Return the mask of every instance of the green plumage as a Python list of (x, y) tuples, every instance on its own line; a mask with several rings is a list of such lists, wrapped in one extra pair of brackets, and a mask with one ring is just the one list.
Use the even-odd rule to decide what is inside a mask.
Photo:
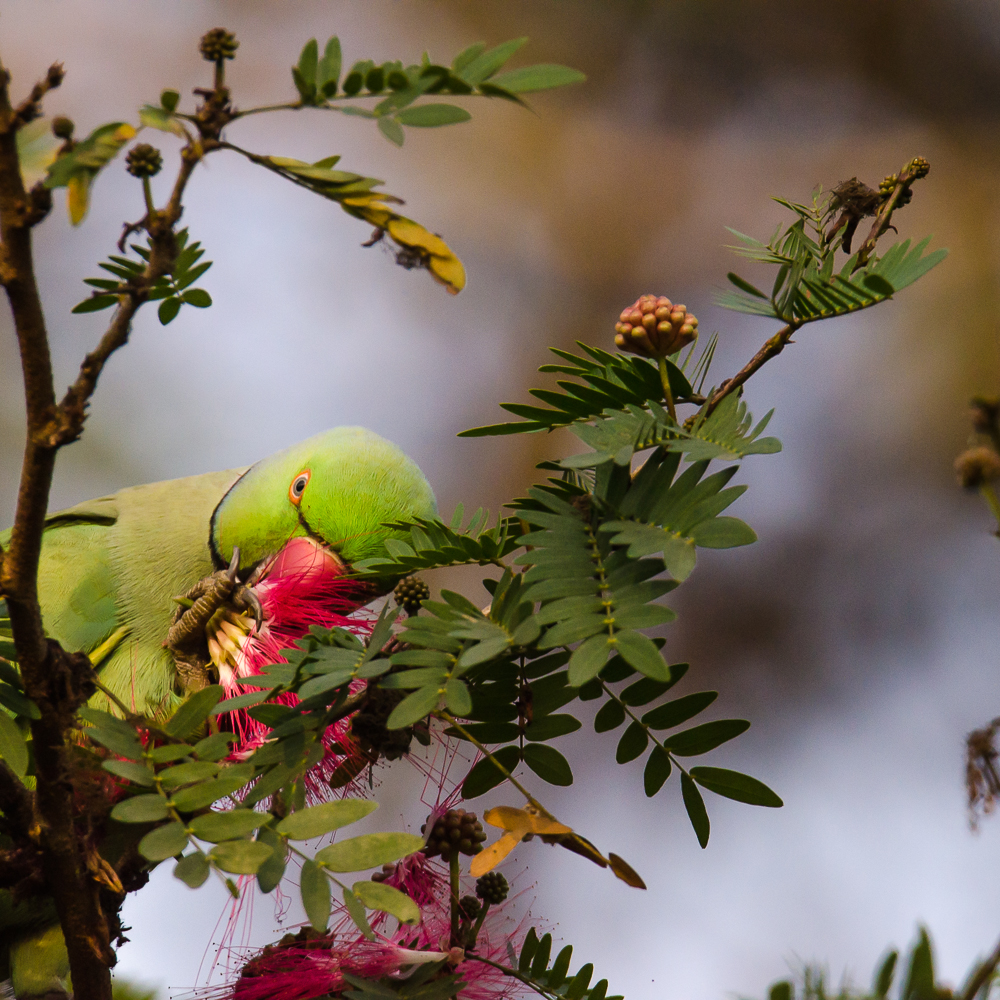
[[(103, 684), (136, 712), (153, 715), (169, 712), (179, 699), (173, 655), (163, 646), (177, 603), (172, 599), (230, 562), (234, 547), (240, 548), (239, 574), (242, 579), (296, 536), (309, 536), (348, 564), (379, 552), (389, 531), (380, 525), (391, 520), (437, 516), (434, 495), (418, 467), (395, 446), (361, 427), (331, 429), (249, 467), (138, 486), (48, 516), (39, 569), (39, 596), (46, 632), (69, 650), (93, 654)], [(8, 892), (0, 892), (0, 981), (10, 974), (18, 997), (59, 989), (67, 974), (61, 934), (52, 928), (48, 900), (27, 908), (14, 908)], [(93, 704), (112, 708), (100, 693)], [(7, 545), (10, 532), (0, 533), (0, 544)]]

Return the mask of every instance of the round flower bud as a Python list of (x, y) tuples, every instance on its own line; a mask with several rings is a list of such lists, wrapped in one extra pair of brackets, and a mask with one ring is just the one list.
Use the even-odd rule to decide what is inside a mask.
[(930, 166), (928, 161), (922, 157), (916, 157), (908, 164), (906, 169), (913, 174), (914, 178), (921, 178), (926, 176), (929, 172)]
[(397, 584), (393, 595), (397, 605), (403, 608), (407, 615), (414, 615), (418, 613), (421, 607), (421, 601), (429, 599), (431, 595), (429, 587), (416, 575), (406, 577)]
[(58, 116), (51, 121), (51, 131), (55, 137), (65, 140), (71, 139), (75, 127), (73, 121), (67, 117), (63, 116)]
[(469, 813), (461, 809), (452, 809), (437, 818), (428, 832), (426, 823), (420, 830), (428, 839), (423, 853), (429, 858), (440, 855), (444, 861), (450, 861), (453, 854), (475, 855), (481, 851), (483, 842), (487, 839), (481, 823), (475, 813)]
[(980, 433), (989, 433), (1000, 420), (1000, 398), (977, 397), (972, 400), (971, 407), (971, 417), (973, 428)]
[(507, 899), (509, 888), (506, 878), (500, 872), (492, 871), (478, 878), (476, 885), (476, 895), (485, 903), (492, 905), (498, 905)]
[(672, 355), (696, 339), (698, 320), (681, 304), (674, 304), (665, 296), (643, 295), (631, 306), (623, 310), (615, 327), (615, 343), (620, 350), (651, 358), (666, 357)]
[(370, 877), (371, 880), (377, 882), (383, 882), (395, 873), (396, 865), (392, 864), (384, 864), (380, 870), (373, 873)]
[(133, 147), (126, 156), (126, 169), (133, 177), (142, 178), (155, 176), (162, 167), (162, 157), (159, 150), (146, 143), (140, 143)]
[(215, 62), (234, 59), (236, 50), (240, 46), (234, 34), (223, 28), (214, 28), (201, 37), (199, 48), (204, 60)]
[(467, 895), (462, 897), (459, 903), (459, 910), (469, 921), (473, 921), (477, 919), (481, 911), (481, 903), (475, 896)]
[(971, 448), (960, 454), (955, 461), (954, 466), (960, 485), (966, 488), (976, 488), (989, 481), (1000, 478), (1000, 455), (990, 447), (982, 445)]

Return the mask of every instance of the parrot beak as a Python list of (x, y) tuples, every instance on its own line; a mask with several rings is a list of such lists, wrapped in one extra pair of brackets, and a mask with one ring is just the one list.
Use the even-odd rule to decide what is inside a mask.
[(311, 538), (305, 536), (292, 538), (264, 568), (262, 578), (274, 579), (293, 574), (304, 580), (318, 583), (320, 579), (340, 577), (345, 573), (346, 565), (340, 557)]

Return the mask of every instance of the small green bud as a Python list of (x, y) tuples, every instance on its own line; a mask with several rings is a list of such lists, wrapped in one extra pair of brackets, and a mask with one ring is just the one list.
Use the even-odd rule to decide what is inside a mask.
[(155, 176), (162, 169), (162, 157), (160, 151), (147, 143), (140, 143), (133, 147), (126, 156), (126, 169), (133, 177), (142, 178)]
[(348, 96), (354, 96), (359, 93), (364, 83), (366, 67), (365, 61), (362, 61), (355, 64), (345, 78), (342, 85), (344, 93)]
[(467, 895), (462, 897), (459, 903), (459, 910), (469, 921), (473, 921), (477, 919), (481, 911), (481, 903), (475, 896)]
[(51, 129), (53, 134), (58, 138), (65, 140), (71, 139), (75, 128), (74, 122), (66, 116), (58, 116), (51, 121)]
[(418, 613), (421, 607), (421, 602), (430, 598), (431, 594), (428, 586), (418, 576), (409, 576), (400, 581), (395, 588), (393, 595), (397, 605), (403, 608), (407, 615), (414, 615)]
[(487, 839), (481, 823), (475, 813), (469, 813), (461, 809), (452, 809), (437, 818), (428, 832), (426, 823), (420, 828), (427, 840), (423, 853), (429, 858), (440, 855), (444, 861), (449, 861), (453, 853), (471, 855), (478, 854), (482, 849), (483, 842)]
[(390, 88), (395, 91), (406, 89), (409, 85), (409, 80), (405, 73), (400, 70), (394, 70), (388, 73), (387, 79), (387, 83)]
[(930, 166), (928, 161), (922, 157), (915, 157), (907, 166), (907, 171), (913, 174), (915, 179), (925, 177), (929, 172)]
[(509, 888), (506, 878), (500, 872), (492, 871), (478, 878), (476, 885), (476, 895), (485, 903), (492, 905), (498, 905), (507, 899)]
[(166, 89), (161, 92), (160, 98), (161, 106), (170, 113), (174, 112), (179, 102), (180, 95), (177, 91), (170, 89)]
[(214, 28), (201, 37), (199, 48), (204, 60), (215, 62), (220, 62), (224, 60), (231, 60), (235, 58), (235, 53), (239, 45), (234, 34), (223, 28)]
[(382, 66), (374, 66), (367, 72), (365, 80), (365, 85), (368, 91), (374, 94), (379, 93), (384, 89), (385, 83), (385, 72)]

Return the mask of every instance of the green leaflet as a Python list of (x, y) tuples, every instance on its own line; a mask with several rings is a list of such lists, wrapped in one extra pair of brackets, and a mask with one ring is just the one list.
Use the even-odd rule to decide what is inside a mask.
[(368, 815), (379, 807), (377, 802), (359, 799), (344, 799), (324, 803), (294, 812), (283, 819), (275, 828), (276, 832), (293, 840), (306, 840), (318, 837), (355, 822)]
[(608, 981), (603, 979), (590, 986), (594, 970), (592, 963), (585, 964), (572, 976), (569, 972), (572, 960), (573, 946), (564, 946), (550, 965), (552, 934), (545, 934), (540, 940), (532, 926), (526, 936), (520, 955), (511, 954), (512, 963), (516, 958), (516, 970), (531, 981), (532, 988), (543, 996), (562, 997), (568, 1000), (625, 1000), (622, 995), (607, 996)]
[(355, 872), (394, 862), (421, 849), (424, 843), (423, 838), (411, 834), (386, 832), (363, 835), (339, 841), (323, 849), (316, 854), (315, 861), (333, 872)]
[(222, 870), (234, 874), (256, 874), (258, 870), (272, 854), (272, 847), (259, 841), (239, 840), (231, 840), (216, 844), (209, 853), (210, 861)]
[[(473, 437), (523, 433), (572, 425), (599, 418), (608, 411), (626, 411), (629, 406), (645, 407), (650, 400), (657, 402), (663, 401), (663, 390), (656, 364), (639, 357), (614, 354), (577, 342), (589, 358), (553, 348), (552, 352), (569, 364), (541, 366), (541, 372), (561, 372), (572, 376), (579, 381), (562, 380), (557, 382), (561, 392), (546, 390), (530, 390), (532, 394), (550, 407), (539, 407), (520, 404), (501, 404), (502, 408), (525, 419), (518, 422), (493, 425), (463, 431), (458, 436)], [(694, 392), (684, 373), (673, 362), (667, 361), (669, 379), (673, 395), (678, 399), (688, 398)]]
[(307, 859), (302, 865), (300, 876), (300, 889), (303, 906), (312, 927), (319, 931), (325, 931), (331, 911), (331, 893), (329, 879), (317, 863)]
[(465, 530), (461, 530), (461, 510), (456, 511), (458, 522), (453, 521), (450, 526), (439, 520), (416, 519), (412, 522), (400, 522), (386, 525), (408, 536), (407, 542), (397, 538), (388, 538), (385, 544), (388, 556), (358, 561), (354, 568), (364, 576), (380, 576), (405, 575), (426, 569), (468, 564), (489, 565), (503, 558), (518, 547), (519, 530), (516, 521), (500, 518), (492, 528), (488, 528), (489, 512), (479, 508)]
[(383, 883), (368, 880), (354, 883), (352, 890), (357, 898), (369, 909), (376, 909), (394, 916), (402, 923), (414, 925), (420, 922), (420, 909), (410, 897), (401, 891)]

